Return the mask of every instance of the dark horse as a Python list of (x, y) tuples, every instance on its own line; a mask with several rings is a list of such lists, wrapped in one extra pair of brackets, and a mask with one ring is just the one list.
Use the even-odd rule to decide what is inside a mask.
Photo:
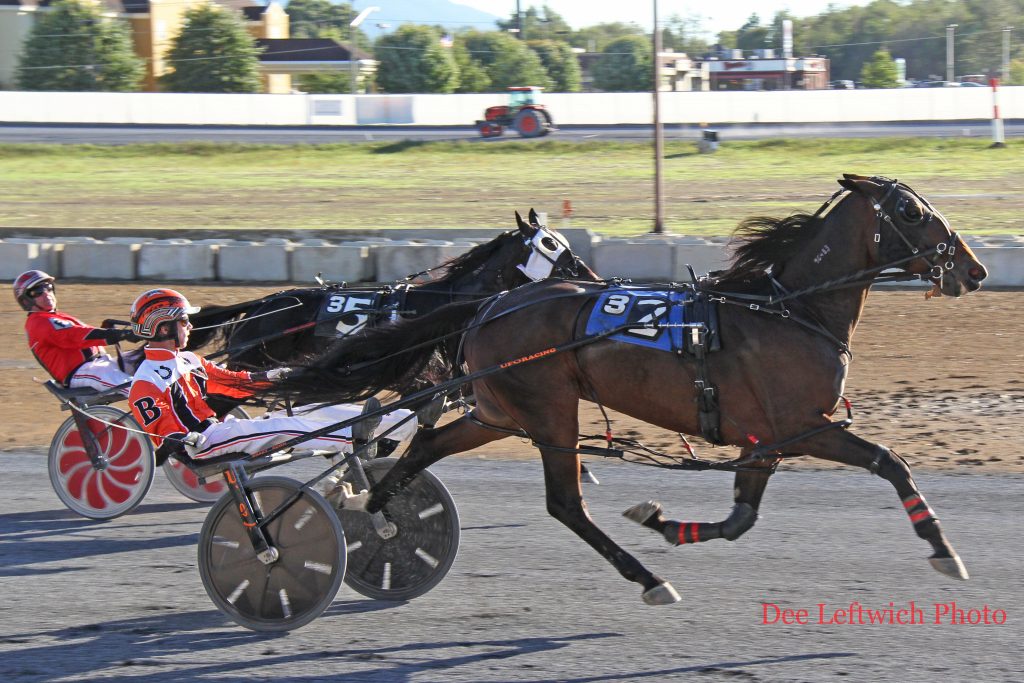
[(417, 284), (407, 282), (428, 273), (413, 274), (404, 282), (386, 286), (352, 287), (344, 284), (286, 290), (259, 299), (226, 306), (208, 306), (190, 317), (195, 327), (188, 348), (195, 349), (213, 342), (214, 348), (206, 350), (208, 356), (228, 355), (227, 364), (232, 367), (261, 368), (291, 362), (306, 355), (323, 351), (335, 340), (359, 329), (365, 324), (373, 325), (380, 321), (421, 315), (454, 301), (478, 299), (549, 276), (598, 280), (597, 276), (569, 249), (567, 240), (556, 231), (539, 224), (537, 213), (530, 209), (528, 224), (516, 211), (517, 230), (505, 232), (430, 271), (441, 273), (429, 281)]
[[(343, 506), (377, 512), (410, 477), (442, 458), (524, 430), (537, 445), (543, 460), (548, 511), (610, 561), (623, 576), (642, 585), (647, 604), (666, 604), (680, 599), (669, 583), (654, 575), (603, 533), (589, 517), (579, 484), (578, 403), (584, 398), (675, 432), (703, 435), (719, 443), (739, 447), (732, 512), (722, 523), (682, 522), (664, 519), (660, 504), (648, 500), (626, 511), (626, 516), (658, 532), (673, 544), (737, 538), (753, 526), (768, 479), (782, 457), (807, 455), (865, 468), (893, 484), (917, 535), (932, 545), (931, 565), (941, 573), (965, 580), (968, 574), (913, 479), (907, 462), (889, 449), (857, 437), (830, 419), (840, 405), (850, 357), (850, 344), (873, 280), (918, 275), (934, 284), (934, 292), (956, 297), (977, 289), (988, 272), (942, 216), (908, 186), (893, 180), (849, 175), (839, 181), (842, 188), (814, 214), (796, 214), (784, 219), (754, 218), (741, 223), (732, 267), (695, 287), (717, 311), (720, 349), (703, 355), (653, 349), (587, 331), (588, 315), (598, 302), (613, 309), (626, 300), (626, 287), (545, 280), (484, 302), (454, 303), (422, 318), (368, 331), (320, 362), (319, 375), (288, 380), (290, 391), (305, 391), (308, 400), (350, 400), (374, 393), (426, 361), (434, 339), (467, 326), (462, 346), (477, 401), (474, 411), (438, 429), (421, 429), (397, 464), (369, 491), (350, 496)], [(411, 352), (375, 366), (361, 361), (388, 357), (406, 348)], [(657, 331), (658, 325), (636, 323), (631, 329)], [(713, 402), (700, 396), (713, 389)]]

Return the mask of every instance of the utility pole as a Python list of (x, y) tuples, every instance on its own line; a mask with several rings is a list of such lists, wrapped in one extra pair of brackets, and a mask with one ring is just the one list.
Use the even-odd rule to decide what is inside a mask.
[(1002, 83), (1005, 84), (1009, 83), (1010, 53), (1010, 41), (1013, 28), (1011, 25), (1003, 29), (1002, 58)]
[(359, 65), (355, 55), (356, 43), (356, 39), (358, 32), (358, 28), (369, 15), (374, 12), (381, 11), (379, 7), (374, 6), (363, 9), (350, 24), (351, 32), (350, 55), (349, 54), (351, 83), (352, 95), (358, 95), (358, 81)]
[(946, 55), (946, 82), (954, 82), (954, 39), (955, 29), (959, 24), (951, 24), (947, 26)]
[(525, 40), (525, 36), (523, 16), (521, 9), (521, 5), (520, 0), (516, 0), (516, 27), (518, 35), (517, 37), (521, 40)]
[(664, 233), (664, 209), (662, 167), (663, 149), (663, 131), (660, 116), (659, 98), (661, 76), (660, 61), (660, 54), (662, 50), (662, 36), (658, 21), (658, 15), (657, 0), (653, 0), (654, 13), (653, 58), (653, 66), (654, 76), (653, 95), (655, 174), (655, 215), (653, 233)]

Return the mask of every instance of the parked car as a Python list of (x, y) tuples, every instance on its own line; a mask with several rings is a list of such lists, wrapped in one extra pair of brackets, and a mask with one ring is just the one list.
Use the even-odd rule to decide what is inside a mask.
[(917, 83), (914, 87), (919, 88), (928, 88), (951, 87), (960, 87), (962, 83), (938, 80), (936, 81), (922, 81)]
[(833, 89), (846, 90), (851, 90), (855, 89), (855, 84), (853, 80), (835, 80), (830, 83), (830, 87)]

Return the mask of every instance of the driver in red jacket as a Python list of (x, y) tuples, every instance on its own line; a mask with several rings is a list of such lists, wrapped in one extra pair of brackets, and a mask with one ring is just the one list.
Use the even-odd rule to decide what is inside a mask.
[(58, 311), (54, 277), (40, 270), (29, 270), (18, 276), (13, 283), (14, 295), (19, 305), (28, 312), (25, 328), (30, 349), (38, 361), (52, 377), (66, 387), (86, 387), (103, 390), (129, 382), (131, 377), (123, 371), (117, 360), (106, 354), (105, 346), (122, 341), (139, 341), (129, 329), (106, 329), (89, 326), (72, 316)]

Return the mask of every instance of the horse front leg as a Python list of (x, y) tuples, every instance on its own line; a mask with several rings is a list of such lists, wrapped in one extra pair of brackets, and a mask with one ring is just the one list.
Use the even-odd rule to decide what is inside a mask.
[(929, 560), (932, 567), (938, 572), (960, 580), (967, 580), (969, 576), (964, 564), (944, 534), (938, 520), (914, 481), (908, 463), (902, 457), (883, 446), (869, 442), (846, 431), (834, 430), (814, 438), (812, 447), (804, 449), (808, 455), (864, 468), (890, 482), (896, 491), (917, 535), (928, 542), (933, 547), (933, 553)]
[(736, 473), (734, 488), (734, 506), (729, 516), (721, 522), (699, 522), (670, 520), (663, 516), (661, 503), (651, 500), (636, 505), (623, 512), (624, 516), (661, 534), (672, 545), (692, 544), (720, 538), (733, 542), (755, 525), (760, 502), (772, 471), (773, 462), (764, 461), (761, 471), (744, 470)]
[(647, 570), (641, 563), (611, 540), (594, 522), (583, 499), (580, 483), (580, 456), (541, 447), (542, 459), (544, 468), (547, 512), (574, 532), (614, 566), (624, 578), (640, 584), (643, 588), (642, 598), (645, 603), (651, 605), (671, 604), (680, 600), (680, 596), (668, 582)]

